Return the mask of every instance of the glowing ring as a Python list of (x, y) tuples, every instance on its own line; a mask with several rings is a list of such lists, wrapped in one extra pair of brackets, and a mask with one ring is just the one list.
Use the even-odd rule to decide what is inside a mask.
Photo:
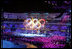
[[(41, 26), (41, 23), (37, 20), (39, 19), (34, 19), (33, 18), (34, 28), (35, 26), (38, 30)], [(40, 24), (40, 26), (38, 28), (37, 25)], [(35, 20), (36, 20), (36, 23), (34, 23)]]
[[(41, 26), (44, 26), (45, 22), (45, 19), (40, 19), (38, 22), (38, 19), (31, 19), (29, 18), (24, 21), (26, 24), (25, 28), (26, 27), (29, 27), (33, 29), (36, 28), (36, 29), (40, 29)], [(41, 25), (40, 21), (44, 21), (43, 25), (42, 23)], [(28, 21), (29, 21), (29, 22), (28, 23)], [(37, 22), (34, 22), (35, 21)], [(40, 26), (37, 26), (38, 25)]]
[(45, 19), (40, 19), (39, 22), (42, 21), (44, 21), (44, 23), (40, 25), (45, 25)]
[(32, 20), (30, 18), (25, 21), (27, 22), (29, 21), (30, 19), (30, 21), (27, 25), (31, 24), (31, 22)]
[[(38, 24), (38, 19), (37, 19), (33, 19), (33, 20), (34, 26)], [(35, 20), (36, 20), (36, 23), (34, 23)]]
[[(36, 20), (38, 23), (38, 19), (33, 19), (33, 22)], [(33, 24), (38, 24), (36, 23), (35, 23)]]
[(41, 26), (41, 23), (38, 21), (38, 24), (39, 22), (40, 26), (36, 28), (39, 29)]

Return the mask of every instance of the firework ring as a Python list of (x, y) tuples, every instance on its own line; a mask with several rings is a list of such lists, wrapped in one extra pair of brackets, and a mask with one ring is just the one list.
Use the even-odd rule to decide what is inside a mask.
[(25, 27), (28, 26), (30, 26), (32, 22), (33, 21), (29, 18), (25, 20), (24, 23), (26, 23)]
[[(35, 28), (39, 29), (41, 27), (41, 23), (37, 20), (39, 19), (33, 19), (34, 27)], [(38, 25), (39, 25), (39, 26), (38, 27)]]
[(44, 23), (40, 25), (45, 25), (45, 19), (40, 19), (39, 22), (44, 21)]
[[(33, 29), (35, 28), (38, 29), (45, 24), (45, 20), (43, 19), (37, 20), (39, 19), (31, 19), (29, 18), (25, 20), (26, 25), (25, 26), (25, 27), (29, 27)], [(44, 23), (42, 24), (39, 22), (44, 21)]]

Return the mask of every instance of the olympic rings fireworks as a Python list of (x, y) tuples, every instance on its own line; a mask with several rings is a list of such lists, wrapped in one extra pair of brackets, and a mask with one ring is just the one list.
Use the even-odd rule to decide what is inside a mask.
[[(27, 25), (25, 25), (26, 28), (35, 29), (40, 29), (42, 26), (43, 28), (45, 24), (45, 19), (39, 19), (41, 20), (35, 19), (27, 18), (29, 19), (27, 19), (23, 22)], [(41, 21), (43, 21), (44, 23), (41, 24)]]

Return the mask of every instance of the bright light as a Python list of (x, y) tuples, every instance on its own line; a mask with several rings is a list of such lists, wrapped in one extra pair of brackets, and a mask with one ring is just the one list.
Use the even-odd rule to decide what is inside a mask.
[(71, 12), (71, 10), (68, 11)]
[[(33, 18), (31, 19), (29, 18), (25, 20), (24, 23), (25, 23), (24, 26), (28, 29), (33, 29), (31, 30), (36, 29), (34, 30), (39, 29), (45, 25), (45, 19), (41, 19), (39, 20), (35, 18), (34, 20)], [(42, 25), (41, 22), (41, 21), (43, 21)], [(26, 25), (25, 26), (25, 24), (26, 24)]]
[(40, 34), (21, 34), (19, 35), (29, 37), (40, 36), (45, 37), (45, 35), (43, 34), (38, 35)]

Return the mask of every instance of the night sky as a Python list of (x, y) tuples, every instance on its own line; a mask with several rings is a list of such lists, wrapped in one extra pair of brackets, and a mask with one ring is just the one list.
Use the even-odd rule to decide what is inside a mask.
[[(58, 12), (65, 12), (67, 8), (56, 8), (57, 9), (53, 8), (56, 7), (56, 5), (52, 5), (53, 2), (50, 2), (50, 5), (47, 0), (47, 2), (43, 0), (38, 1), (40, 0), (26, 0), (24, 1), (20, 0), (16, 1), (12, 0), (5, 0), (1, 2), (2, 4), (1, 9), (2, 7), (3, 11), (10, 12), (33, 12), (31, 11), (37, 12), (41, 11), (42, 12), (55, 12), (53, 13)], [(57, 6), (58, 7), (63, 5), (68, 7), (69, 5), (70, 7), (70, 4), (66, 4), (62, 1), (56, 1), (55, 4), (56, 2)]]

